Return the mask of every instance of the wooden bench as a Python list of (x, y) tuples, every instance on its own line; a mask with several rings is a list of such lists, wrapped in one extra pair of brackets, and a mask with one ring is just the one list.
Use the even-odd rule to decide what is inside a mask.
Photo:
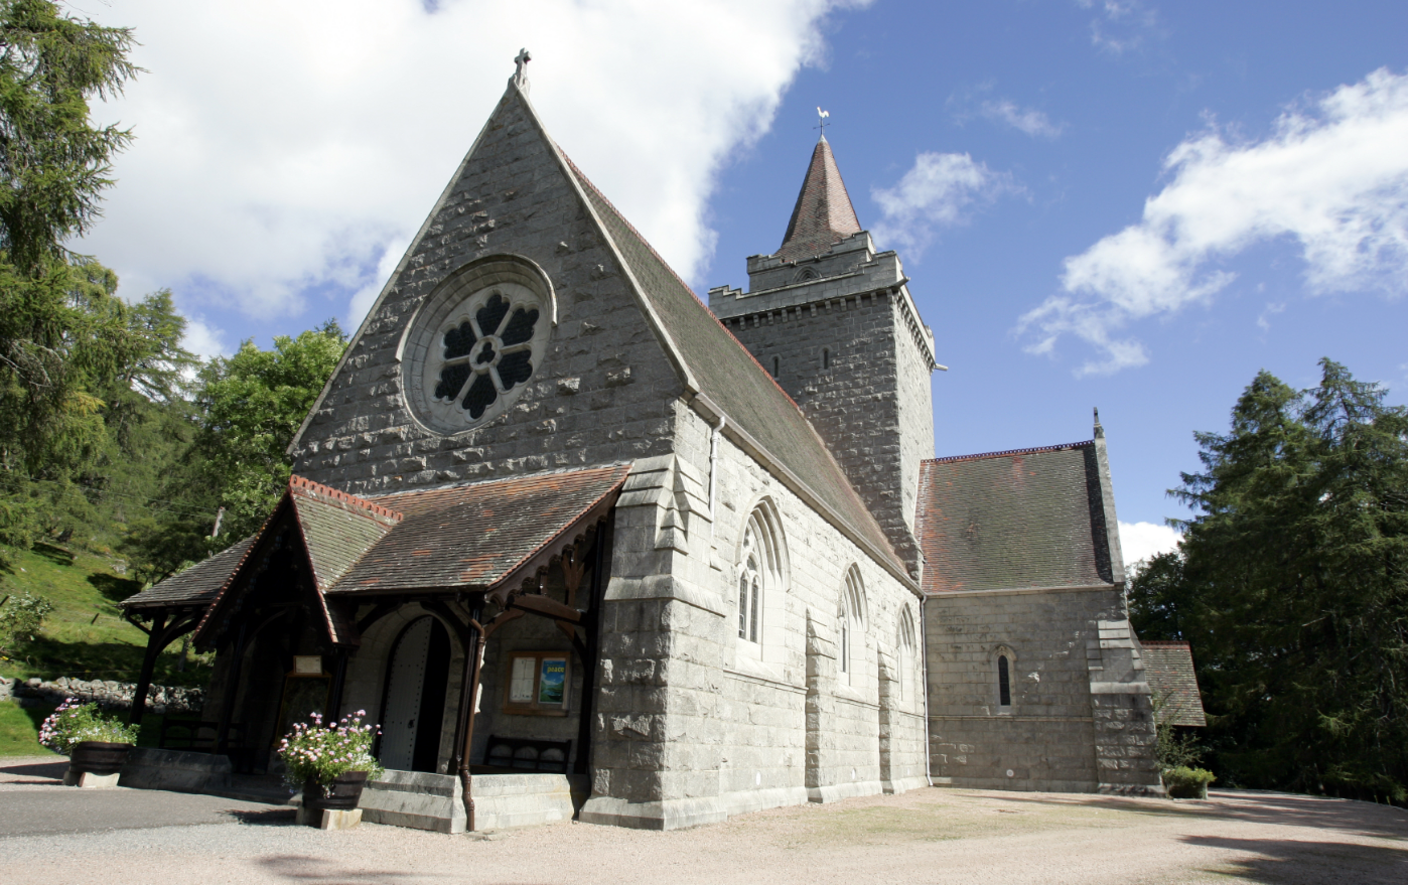
[(486, 746), (484, 761), (486, 767), (501, 771), (530, 771), (554, 773), (567, 773), (571, 752), (572, 740), (558, 741), (500, 736), (490, 736)]
[[(219, 726), (219, 722), (164, 717), (161, 724), (158, 742), (158, 749), (209, 753), (214, 752)], [(243, 725), (238, 723), (231, 723), (229, 733), (229, 741), (234, 744), (239, 744), (242, 739)]]

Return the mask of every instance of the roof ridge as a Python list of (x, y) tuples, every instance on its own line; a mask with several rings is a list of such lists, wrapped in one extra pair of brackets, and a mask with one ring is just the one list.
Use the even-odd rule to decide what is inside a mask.
[(292, 494), (297, 489), (303, 489), (361, 509), (397, 522), (401, 521), (404, 517), (401, 513), (368, 500), (342, 491), (301, 476), (294, 474), (290, 478), (288, 490)]
[(941, 457), (923, 459), (920, 463), (952, 463), (956, 462), (1017, 455), (1043, 453), (1090, 447), (1094, 445), (1094, 440), (1085, 441), (1040, 447), (997, 451), (965, 455)]

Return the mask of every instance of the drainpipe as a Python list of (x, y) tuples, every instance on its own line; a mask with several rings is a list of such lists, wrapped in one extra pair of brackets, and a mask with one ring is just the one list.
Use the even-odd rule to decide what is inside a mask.
[(466, 654), (466, 666), (465, 683), (462, 690), (460, 718), (463, 743), (460, 749), (458, 772), (462, 788), (462, 798), (467, 817), (466, 826), (467, 831), (475, 831), (475, 810), (472, 795), (472, 776), (470, 772), (470, 752), (473, 739), (475, 714), (478, 704), (479, 684), (484, 648), (484, 631), (482, 625), (483, 608), (482, 603), (472, 608), (470, 626), (473, 635), (470, 647)]

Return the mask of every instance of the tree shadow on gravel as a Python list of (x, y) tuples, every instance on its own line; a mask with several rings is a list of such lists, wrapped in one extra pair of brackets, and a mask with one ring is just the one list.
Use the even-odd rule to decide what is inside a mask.
[(225, 812), (243, 825), (264, 826), (280, 826), (291, 825), (295, 823), (297, 810), (293, 808), (277, 808), (265, 810), (253, 810), (233, 809)]
[(1073, 805), (1161, 817), (1191, 817), (1321, 829), (1379, 838), (1408, 841), (1408, 811), (1391, 806), (1334, 798), (1255, 791), (1212, 791), (1209, 800), (1132, 799), (1113, 796), (1093, 796), (1085, 794), (1004, 797), (1004, 801), (1045, 805)]
[(304, 855), (279, 855), (260, 858), (257, 863), (270, 875), (282, 881), (314, 883), (314, 885), (341, 885), (360, 882), (381, 883), (423, 881), (428, 882), (434, 880), (435, 876), (409, 871), (373, 870), (343, 866), (327, 858)]
[(1191, 836), (1181, 839), (1188, 845), (1249, 853), (1258, 856), (1238, 859), (1218, 868), (1203, 871), (1252, 882), (1279, 885), (1314, 885), (1326, 882), (1351, 882), (1361, 885), (1399, 885), (1408, 880), (1408, 848), (1388, 847), (1327, 842), (1289, 841)]

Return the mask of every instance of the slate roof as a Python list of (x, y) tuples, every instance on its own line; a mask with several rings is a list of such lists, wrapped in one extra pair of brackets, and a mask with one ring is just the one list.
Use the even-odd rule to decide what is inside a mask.
[(508, 577), (570, 531), (581, 518), (614, 501), (630, 469), (629, 463), (605, 467), (520, 476), (440, 489), (412, 491), (376, 497), (372, 503), (403, 515), (398, 525), (367, 550), (328, 593), (332, 595), (405, 592), (418, 589), (487, 588)]
[(387, 535), (403, 519), (401, 514), (373, 502), (344, 493), (295, 475), (289, 482), (289, 494), (293, 502), (318, 589), (325, 592), (335, 584), (367, 550)]
[(729, 421), (748, 435), (846, 522), (853, 533), (866, 539), (899, 575), (907, 572), (888, 539), (810, 422), (771, 376), (735, 338), (619, 212), (564, 154), (566, 161), (642, 289), (642, 293), (703, 393), (723, 410)]
[(782, 244), (775, 256), (788, 262), (828, 252), (834, 244), (862, 230), (828, 142), (823, 135), (816, 146)]
[(1158, 708), (1159, 723), (1181, 726), (1207, 726), (1189, 643), (1178, 641), (1140, 641), (1147, 680)]
[(221, 590), (246, 557), (257, 536), (250, 536), (232, 545), (225, 550), (189, 567), (176, 575), (171, 576), (119, 603), (121, 607), (136, 610), (185, 606), (202, 606), (210, 602)]
[(926, 593), (961, 591), (1097, 585), (1114, 581), (1094, 440), (1064, 445), (922, 461), (918, 507), (919, 538), (925, 558), (923, 588)]

